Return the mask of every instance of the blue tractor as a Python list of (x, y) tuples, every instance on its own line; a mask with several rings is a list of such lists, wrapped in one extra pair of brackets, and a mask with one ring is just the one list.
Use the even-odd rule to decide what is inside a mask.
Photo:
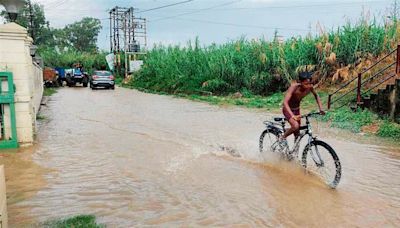
[(87, 87), (89, 82), (89, 78), (87, 74), (84, 72), (82, 67), (80, 64), (76, 64), (74, 68), (72, 69), (65, 70), (65, 75), (66, 73), (65, 79), (69, 87), (75, 86), (78, 82), (79, 83), (83, 85), (83, 87)]

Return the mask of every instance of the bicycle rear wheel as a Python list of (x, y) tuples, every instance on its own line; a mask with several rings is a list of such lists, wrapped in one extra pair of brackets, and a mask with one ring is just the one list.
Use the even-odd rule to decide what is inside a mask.
[(277, 144), (279, 137), (279, 135), (275, 132), (268, 129), (265, 129), (260, 136), (259, 143), (259, 149), (260, 153), (271, 152), (275, 152)]
[(305, 169), (315, 174), (323, 180), (328, 186), (332, 188), (336, 188), (340, 181), (341, 177), (341, 164), (339, 159), (333, 148), (326, 143), (322, 141), (315, 140), (311, 142), (311, 144), (307, 145), (304, 150), (302, 156), (302, 164)]

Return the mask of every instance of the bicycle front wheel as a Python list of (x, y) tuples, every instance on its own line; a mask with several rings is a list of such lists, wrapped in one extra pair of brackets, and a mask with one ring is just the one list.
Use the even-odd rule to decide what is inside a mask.
[(340, 181), (341, 177), (341, 164), (339, 159), (333, 148), (326, 143), (322, 141), (315, 140), (305, 147), (302, 156), (302, 164), (305, 169), (315, 174), (323, 180), (326, 184), (332, 188), (336, 188)]
[(259, 143), (259, 149), (260, 153), (271, 152), (275, 152), (277, 146), (278, 138), (279, 140), (279, 135), (275, 132), (272, 131), (268, 129), (265, 129), (260, 136)]

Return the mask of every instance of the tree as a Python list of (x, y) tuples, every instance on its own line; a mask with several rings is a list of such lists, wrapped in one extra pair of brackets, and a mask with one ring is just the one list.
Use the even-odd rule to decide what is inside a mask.
[[(79, 21), (72, 24), (68, 25), (61, 29), (51, 28), (48, 21), (46, 21), (44, 10), (43, 6), (37, 3), (32, 3), (32, 9), (33, 27), (30, 22), (31, 16), (29, 5), (27, 3), (20, 12), (16, 22), (22, 26), (27, 28), (29, 33), (34, 35), (34, 43), (40, 47), (40, 50), (48, 48), (55, 48), (61, 50), (61, 51), (66, 49), (87, 52), (97, 52), (97, 41), (98, 35), (102, 27), (99, 19), (86, 17)], [(0, 14), (3, 17), (9, 22), (9, 18), (4, 10)]]
[(102, 27), (100, 20), (94, 18), (86, 17), (82, 19), (82, 20), (66, 26), (62, 31), (57, 31), (56, 34), (57, 40), (63, 44), (61, 45), (68, 45), (72, 46), (75, 50), (86, 52), (92, 52), (97, 51), (97, 38), (100, 31)]
[[(46, 20), (43, 6), (37, 3), (32, 3), (32, 11), (33, 27), (30, 22), (31, 16), (29, 5), (30, 4), (26, 4), (20, 12), (16, 21), (18, 24), (28, 29), (29, 34), (34, 34), (34, 41), (36, 45), (46, 44), (46, 42), (52, 38), (52, 34), (51, 30), (49, 26), (49, 22)], [(8, 23), (9, 19), (5, 11), (1, 11), (0, 15), (5, 18)]]

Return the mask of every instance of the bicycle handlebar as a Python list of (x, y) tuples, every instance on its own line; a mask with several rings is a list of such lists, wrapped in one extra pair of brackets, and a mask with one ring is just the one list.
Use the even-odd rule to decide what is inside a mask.
[(311, 112), (313, 113), (304, 114), (306, 115), (301, 115), (301, 118), (304, 118), (313, 116), (318, 115), (323, 115), (319, 112)]
[[(300, 118), (306, 118), (311, 117), (317, 115), (323, 115), (319, 112), (313, 112), (303, 115), (301, 115)], [(280, 120), (289, 121), (284, 117), (280, 117), (275, 119), (281, 119), (279, 120), (274, 120), (277, 121), (282, 121)], [(267, 121), (265, 122), (269, 122), (271, 121)], [(326, 110), (325, 113), (327, 113)]]

